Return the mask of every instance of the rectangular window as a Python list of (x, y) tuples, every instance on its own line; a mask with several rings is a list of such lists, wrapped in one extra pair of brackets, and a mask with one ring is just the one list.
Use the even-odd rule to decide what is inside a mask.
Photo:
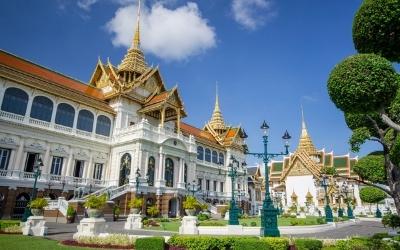
[(76, 160), (75, 162), (75, 166), (73, 176), (78, 178), (82, 178), (83, 174), (84, 162), (83, 160)]
[(34, 166), (39, 157), (39, 154), (37, 153), (32, 153), (28, 152), (27, 155), (25, 166), (25, 172), (33, 172), (34, 168)]
[(11, 152), (11, 150), (10, 149), (0, 148), (0, 169), (2, 170), (6, 170), (8, 169), (8, 165)]
[(216, 193), (217, 189), (217, 181), (214, 181), (213, 184), (213, 191), (215, 191)]
[(202, 180), (200, 177), (198, 180), (198, 190), (202, 190)]
[(206, 190), (209, 191), (210, 189), (210, 180), (206, 180)]
[(101, 180), (103, 167), (103, 164), (97, 163), (96, 162), (94, 166), (93, 179)]
[(220, 192), (224, 192), (224, 182), (220, 182)]
[(60, 157), (53, 156), (53, 158), (51, 168), (50, 174), (55, 175), (61, 175), (63, 160), (63, 159), (64, 158)]

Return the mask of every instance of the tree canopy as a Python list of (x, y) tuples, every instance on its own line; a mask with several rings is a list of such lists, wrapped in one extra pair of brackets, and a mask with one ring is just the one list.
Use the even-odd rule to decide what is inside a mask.
[(360, 190), (360, 198), (363, 202), (370, 203), (377, 203), (385, 199), (387, 196), (385, 192), (377, 188), (373, 187), (365, 187)]
[(332, 100), (338, 108), (345, 112), (358, 113), (378, 111), (390, 105), (396, 94), (399, 84), (397, 74), (391, 62), (384, 58), (374, 54), (358, 54), (347, 58), (333, 69), (328, 80), (328, 91)]
[(357, 12), (353, 22), (353, 41), (356, 48), (359, 53), (374, 53), (382, 56), (394, 62), (400, 62), (400, 0), (365, 0)]
[(361, 179), (374, 183), (387, 184), (384, 157), (382, 153), (380, 152), (381, 153), (370, 154), (366, 156), (361, 158), (355, 165), (353, 169), (353, 171), (359, 175)]

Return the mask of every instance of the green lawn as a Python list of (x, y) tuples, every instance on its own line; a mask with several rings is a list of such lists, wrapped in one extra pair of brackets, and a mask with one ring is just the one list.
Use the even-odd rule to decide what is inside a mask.
[[(297, 226), (306, 225), (318, 225), (317, 220), (318, 217), (315, 217), (311, 216), (303, 219), (283, 218), (278, 218), (278, 225), (281, 226), (291, 226), (291, 221), (296, 220), (294, 221), (298, 221), (301, 225), (297, 225)], [(160, 230), (178, 232), (179, 230), (180, 225), (180, 221), (171, 221), (169, 222), (160, 222), (160, 227), (146, 227), (143, 229), (152, 230)], [(221, 220), (214, 220), (200, 221), (199, 224), (201, 226), (224, 226), (228, 224), (228, 221), (220, 219)], [(247, 226), (251, 226), (251, 223), (254, 222), (256, 223), (256, 226), (260, 226), (261, 222), (260, 218), (258, 217), (254, 217), (256, 218), (239, 219), (239, 224), (246, 224)]]
[(49, 249), (54, 250), (65, 250), (69, 249), (80, 250), (88, 250), (93, 248), (86, 248), (70, 247), (59, 245), (58, 241), (45, 239), (43, 238), (30, 236), (14, 235), (0, 235), (0, 249), (14, 250), (45, 250)]

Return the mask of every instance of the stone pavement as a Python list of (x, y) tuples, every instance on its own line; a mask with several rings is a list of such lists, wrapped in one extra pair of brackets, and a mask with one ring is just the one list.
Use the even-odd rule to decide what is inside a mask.
[[(381, 232), (385, 232), (387, 231), (380, 222), (376, 221), (360, 221), (356, 224), (346, 225), (326, 231), (318, 233), (297, 234), (287, 235), (282, 235), (282, 236), (305, 237), (313, 237), (321, 239), (341, 239), (346, 238), (352, 236), (371, 236), (376, 233)], [(77, 231), (77, 223), (71, 224), (61, 224), (48, 222), (45, 226), (48, 226), (48, 234), (47, 238), (58, 240), (63, 240), (72, 239), (73, 234)], [(108, 222), (109, 232), (114, 233), (120, 233), (136, 235), (170, 236), (176, 233), (172, 232), (149, 230), (124, 230), (124, 225), (125, 221), (119, 221), (115, 222)]]

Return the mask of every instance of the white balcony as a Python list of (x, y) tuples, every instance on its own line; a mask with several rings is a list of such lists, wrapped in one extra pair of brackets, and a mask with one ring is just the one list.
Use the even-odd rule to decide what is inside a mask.
[(0, 111), (0, 119), (26, 125), (32, 127), (44, 129), (50, 131), (64, 134), (77, 137), (91, 140), (103, 143), (111, 143), (110, 137), (95, 134), (94, 132), (89, 132), (76, 129), (69, 127), (36, 119), (15, 114), (4, 111)]

